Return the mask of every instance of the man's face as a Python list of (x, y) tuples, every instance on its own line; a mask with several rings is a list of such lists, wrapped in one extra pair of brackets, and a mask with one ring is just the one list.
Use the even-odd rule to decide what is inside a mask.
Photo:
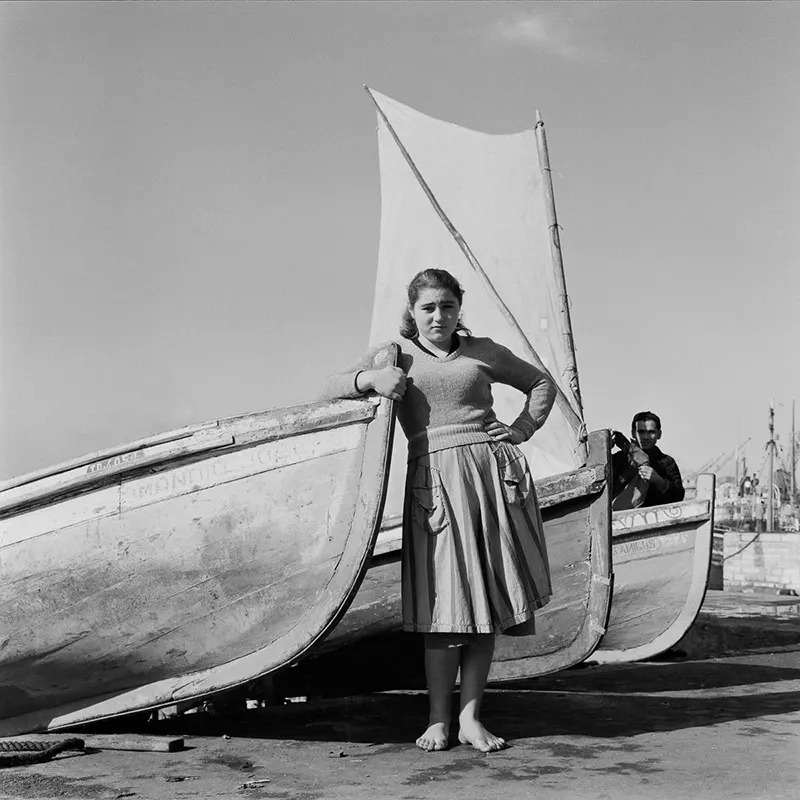
[(634, 437), (641, 448), (645, 451), (651, 450), (655, 446), (661, 435), (661, 431), (657, 428), (656, 423), (652, 420), (636, 421), (636, 428)]

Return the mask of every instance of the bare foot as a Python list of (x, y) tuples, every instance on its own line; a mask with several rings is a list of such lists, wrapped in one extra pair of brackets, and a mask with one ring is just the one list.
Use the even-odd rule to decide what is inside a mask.
[(481, 752), (487, 753), (504, 749), (507, 745), (505, 740), (491, 733), (477, 720), (472, 720), (468, 721), (462, 721), (458, 736), (459, 742), (463, 744), (471, 744), (473, 747)]
[(444, 750), (449, 749), (448, 732), (447, 726), (443, 723), (434, 723), (428, 727), (426, 731), (416, 740), (417, 747), (428, 752)]

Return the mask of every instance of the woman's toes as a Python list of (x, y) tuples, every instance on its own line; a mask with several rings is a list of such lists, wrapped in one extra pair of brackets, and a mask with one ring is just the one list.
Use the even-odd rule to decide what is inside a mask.
[(416, 745), (421, 749), (429, 752), (448, 749), (448, 731), (444, 724), (440, 723), (435, 723), (428, 728), (416, 741)]

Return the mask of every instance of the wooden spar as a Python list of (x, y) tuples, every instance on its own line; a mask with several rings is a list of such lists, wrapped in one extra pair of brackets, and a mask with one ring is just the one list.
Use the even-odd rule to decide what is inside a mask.
[(792, 407), (792, 418), (791, 441), (791, 474), (790, 478), (791, 482), (791, 503), (793, 508), (796, 508), (797, 498), (796, 475), (796, 445), (795, 412), (795, 401), (793, 398)]
[[(559, 288), (562, 301), (562, 311), (566, 326), (568, 370), (570, 374), (569, 381), (577, 407), (579, 417), (583, 420), (583, 411), (569, 302), (562, 256), (551, 171), (544, 124), (538, 109), (536, 113), (537, 121), (535, 130), (539, 162), (544, 184), (549, 227), (551, 233), (550, 244), (556, 282)], [(585, 437), (581, 436), (579, 443), (584, 462), (586, 457), (586, 444)]]
[(769, 431), (770, 437), (767, 445), (769, 452), (769, 470), (767, 510), (767, 532), (774, 532), (774, 455), (775, 451), (774, 428), (774, 401), (771, 400), (769, 418)]
[[(581, 441), (586, 436), (581, 413), (577, 414), (570, 401), (544, 364), (509, 308), (499, 294), (464, 238), (447, 216), (425, 180), (382, 109), (376, 100), (368, 86), (363, 86), (376, 108), (379, 115), (426, 196), (441, 220), (458, 245), (470, 265), (479, 277), (490, 296), (508, 323), (518, 335), (531, 362), (541, 371), (550, 378), (556, 389), (556, 402)], [(579, 444), (583, 449), (584, 456), (586, 451), (585, 444)]]

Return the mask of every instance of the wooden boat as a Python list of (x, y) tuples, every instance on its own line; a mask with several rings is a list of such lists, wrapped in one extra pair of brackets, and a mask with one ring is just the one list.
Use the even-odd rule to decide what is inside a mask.
[(533, 677), (559, 671), (579, 663), (599, 645), (609, 613), (612, 561), (608, 546), (608, 534), (611, 509), (609, 460), (610, 456), (609, 432), (601, 431), (590, 434), (588, 459), (585, 467), (537, 482), (553, 582), (553, 596), (549, 604), (536, 615), (536, 635), (522, 637), (498, 636), (489, 681), (501, 681)]
[[(200, 697), (236, 686), (291, 663), (316, 644), (335, 623), (355, 593), (367, 566), (381, 520), (393, 427), (392, 401), (375, 397), (329, 403), (314, 403), (215, 421), (114, 448), (7, 482), (0, 487), (0, 736), (57, 728)], [(396, 363), (397, 348), (391, 345), (379, 354), (376, 364)]]
[(611, 610), (606, 633), (590, 660), (600, 663), (629, 662), (653, 657), (667, 650), (680, 640), (695, 620), (705, 597), (711, 562), (714, 519), (715, 478), (712, 473), (698, 476), (696, 497), (679, 503), (614, 512), (612, 516), (612, 546), (614, 569), (614, 584)]
[[(547, 424), (522, 448), (532, 468), (543, 513), (555, 592), (552, 602), (537, 614), (537, 636), (500, 638), (490, 678), (498, 681), (562, 670), (585, 659), (598, 644), (605, 627), (610, 601), (610, 457), (607, 431), (586, 435), (582, 411), (544, 129), (540, 120), (535, 130), (506, 136), (482, 134), (431, 118), (378, 93), (369, 92), (378, 110), (382, 205), (379, 257), (370, 342), (396, 338), (407, 282), (423, 266), (436, 266), (454, 273), (465, 289), (465, 320), (476, 335), (489, 335), (551, 375), (559, 394)], [(335, 650), (400, 629), (400, 527), (406, 455), (405, 440), (396, 437), (383, 526), (374, 559), (358, 595), (330, 637), (297, 670), (330, 679)], [(515, 419), (522, 401), (520, 394), (497, 383), (493, 387), (495, 411), (501, 420)]]
[[(537, 634), (533, 636), (498, 637), (490, 679), (498, 681), (558, 671), (579, 662), (599, 641), (607, 614), (610, 589), (609, 547), (603, 547), (610, 516), (609, 484), (606, 474), (609, 445), (607, 431), (591, 434), (588, 461), (584, 468), (535, 481), (545, 527), (554, 589), (553, 599), (536, 617)], [(343, 619), (311, 656), (310, 661), (298, 666), (298, 672), (328, 673), (327, 680), (332, 678), (329, 666), (309, 663), (323, 658), (327, 654), (375, 635), (399, 632), (402, 628), (400, 596), (400, 520), (385, 520), (365, 581)], [(578, 536), (575, 531), (590, 531), (590, 536)]]

